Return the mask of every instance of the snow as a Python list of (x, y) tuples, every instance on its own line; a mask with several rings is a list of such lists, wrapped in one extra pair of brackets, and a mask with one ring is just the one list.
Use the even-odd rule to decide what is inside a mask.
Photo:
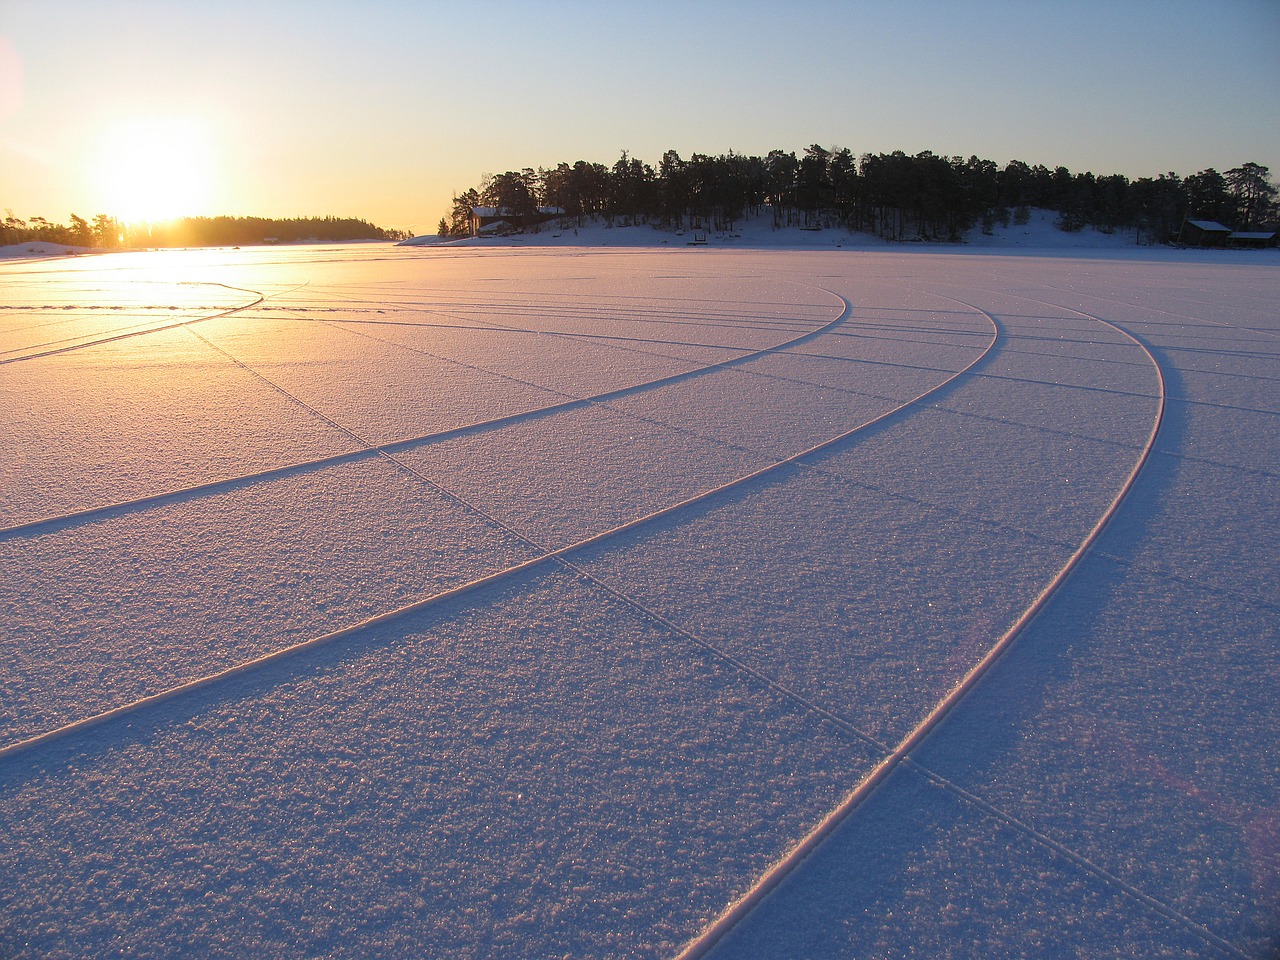
[(63, 256), (98, 252), (97, 248), (82, 247), (44, 241), (32, 241), (25, 243), (4, 245), (0, 246), (0, 260), (9, 259), (25, 259)]
[(562, 226), (555, 223), (543, 224), (538, 231), (498, 237), (441, 238), (430, 234), (403, 241), (400, 246), (508, 248), (645, 247), (688, 248), (696, 233), (706, 236), (706, 248), (845, 250), (961, 250), (971, 248), (982, 250), (1119, 250), (1136, 247), (1136, 235), (1132, 229), (1106, 232), (1090, 227), (1068, 233), (1057, 228), (1058, 214), (1050, 210), (1031, 209), (1027, 224), (995, 225), (989, 235), (976, 226), (966, 232), (962, 243), (919, 241), (907, 243), (891, 242), (869, 233), (853, 232), (839, 226), (808, 230), (799, 226), (774, 227), (771, 213), (745, 217), (729, 231), (664, 229), (650, 224), (628, 225), (620, 221), (611, 226), (599, 219), (587, 218), (581, 226), (571, 220)]
[[(697, 249), (651, 241), (652, 228), (597, 228), (600, 234), (468, 242), (121, 254), (0, 264), (0, 610), (0, 954), (7, 956), (518, 957), (831, 956), (1271, 956), (1280, 946), (1278, 507), (1277, 261), (1273, 251), (1180, 251), (1116, 245), (1029, 247), (1006, 235), (955, 247), (741, 234)], [(941, 701), (1057, 574), (1122, 489), (1162, 414), (1155, 446), (1112, 522), (1040, 616), (927, 739), (749, 914), (714, 944), (702, 932), (806, 836)]]

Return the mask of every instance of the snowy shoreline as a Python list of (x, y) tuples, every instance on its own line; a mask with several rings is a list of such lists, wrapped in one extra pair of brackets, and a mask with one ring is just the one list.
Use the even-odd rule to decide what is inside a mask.
[(747, 220), (728, 233), (705, 232), (705, 243), (691, 243), (695, 230), (672, 231), (647, 224), (611, 227), (596, 220), (579, 227), (545, 226), (538, 232), (479, 238), (454, 238), (426, 235), (397, 243), (397, 247), (500, 249), (610, 248), (678, 250), (766, 250), (875, 252), (879, 253), (984, 254), (1090, 257), (1103, 255), (1126, 259), (1193, 260), (1203, 256), (1213, 262), (1239, 262), (1243, 263), (1280, 262), (1280, 250), (1245, 250), (1139, 245), (1131, 229), (1108, 234), (1090, 227), (1074, 232), (1061, 231), (1056, 225), (1056, 213), (1034, 209), (1027, 225), (995, 226), (990, 235), (974, 226), (959, 243), (920, 240), (897, 242), (836, 227), (812, 230), (795, 227), (774, 228), (768, 216)]
[[(705, 251), (748, 250), (818, 252), (928, 253), (933, 254), (1106, 258), (1140, 260), (1253, 264), (1280, 263), (1280, 249), (1261, 250), (1138, 245), (1131, 230), (1104, 233), (1091, 227), (1068, 233), (1056, 227), (1056, 213), (1033, 209), (1030, 221), (1025, 225), (995, 226), (991, 234), (983, 234), (979, 227), (972, 228), (961, 243), (916, 240), (897, 242), (836, 227), (813, 230), (793, 226), (775, 229), (767, 216), (746, 220), (731, 232), (704, 232), (705, 242), (693, 243), (694, 230), (675, 231), (650, 225), (610, 226), (597, 220), (578, 227), (544, 226), (540, 231), (495, 237), (455, 238), (424, 235), (395, 243), (383, 241), (324, 242), (243, 246), (243, 250), (282, 250), (324, 247), (363, 247), (387, 245), (415, 250), (464, 249), (556, 250), (632, 249)], [(33, 242), (0, 247), (0, 261), (96, 255), (238, 250), (242, 247), (168, 248), (141, 250), (110, 250), (44, 242)]]

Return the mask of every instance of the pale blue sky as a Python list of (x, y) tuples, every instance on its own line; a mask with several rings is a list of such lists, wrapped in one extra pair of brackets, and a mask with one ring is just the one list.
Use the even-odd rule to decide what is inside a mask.
[(333, 213), (431, 233), (454, 192), (477, 184), (484, 173), (584, 159), (611, 164), (623, 149), (655, 165), (663, 151), (762, 153), (773, 148), (799, 151), (812, 142), (866, 152), (925, 150), (1137, 176), (1264, 162), (1280, 177), (1280, 0), (1151, 0), (778, 2), (432, 2), (377, 2), (0, 0), (0, 207), (56, 219), (112, 211), (102, 152), (115, 126), (149, 118), (196, 123), (205, 136), (169, 135), (163, 163), (192, 169), (192, 212), (284, 216)]

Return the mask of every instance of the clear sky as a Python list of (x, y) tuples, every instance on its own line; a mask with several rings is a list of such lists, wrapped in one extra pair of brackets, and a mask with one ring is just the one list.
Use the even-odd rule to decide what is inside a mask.
[(1139, 176), (1263, 163), (1280, 179), (1280, 0), (778, 0), (544, 0), (364, 0), (344, 3), (309, 0), (0, 0), (0, 208), (65, 223), (69, 214), (156, 217), (172, 213), (359, 216), (379, 224), (433, 233), (453, 194), (478, 184), (483, 174), (581, 159), (612, 164), (622, 150), (656, 165), (665, 149), (691, 153), (799, 151), (813, 142), (865, 152), (924, 151)]

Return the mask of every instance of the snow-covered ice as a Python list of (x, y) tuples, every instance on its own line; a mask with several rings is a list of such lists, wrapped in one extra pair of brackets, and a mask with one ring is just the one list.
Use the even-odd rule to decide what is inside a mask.
[[(162, 252), (0, 263), (0, 873), (0, 954), (5, 956), (522, 957), (712, 957), (1271, 956), (1280, 946), (1280, 665), (1277, 532), (1280, 527), (1280, 264), (1273, 253), (1024, 248), (1015, 240), (962, 251), (830, 243), (798, 251), (737, 238), (709, 248), (574, 246), (567, 236), (509, 243)], [(1069, 578), (970, 693), (933, 727), (933, 710), (1025, 612), (1091, 534), (1136, 471), (1131, 489)], [(922, 722), (932, 731), (803, 861), (787, 857)], [(724, 932), (712, 923), (744, 895), (755, 905)], [(779, 861), (786, 875), (757, 903), (750, 894)]]

